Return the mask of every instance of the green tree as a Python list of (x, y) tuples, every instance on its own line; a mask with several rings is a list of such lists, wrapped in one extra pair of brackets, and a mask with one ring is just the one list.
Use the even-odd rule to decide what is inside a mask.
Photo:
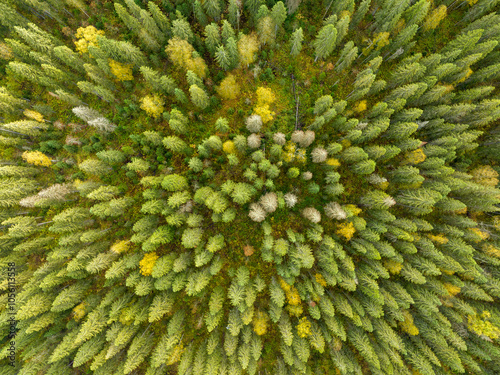
[(276, 33), (279, 28), (280, 28), (287, 17), (287, 13), (286, 8), (283, 2), (282, 1), (278, 1), (273, 7), (271, 11), (271, 17), (275, 26)]
[(228, 13), (228, 19), (232, 26), (238, 29), (239, 31), (239, 25), (241, 13), (240, 4), (236, 1), (238, 0), (229, 0)]
[(228, 50), (222, 45), (221, 45), (217, 47), (215, 54), (215, 59), (220, 67), (225, 70), (230, 70), (230, 69), (232, 65), (232, 57)]
[(194, 84), (190, 86), (189, 90), (192, 103), (196, 106), (202, 109), (204, 109), (208, 107), (209, 103), (209, 98), (205, 91), (196, 85), (194, 85)]
[(221, 43), (221, 39), (219, 31), (219, 27), (216, 24), (212, 23), (205, 27), (205, 43), (208, 50), (213, 57), (218, 47)]
[(340, 73), (348, 68), (353, 63), (356, 58), (358, 54), (358, 49), (351, 40), (344, 45), (344, 47), (335, 65), (335, 72)]
[(179, 38), (179, 39), (183, 39), (191, 43), (194, 41), (194, 35), (188, 22), (178, 11), (177, 16), (178, 17), (176, 20), (172, 21), (172, 28), (171, 28), (173, 36)]
[(194, 13), (197, 20), (202, 26), (206, 26), (208, 23), (208, 19), (206, 14), (200, 2), (201, 1), (196, 0), (194, 3), (193, 7), (194, 9)]
[(332, 25), (330, 24), (325, 26), (320, 30), (313, 43), (315, 50), (315, 62), (319, 58), (323, 59), (329, 56), (332, 52), (335, 47), (337, 38), (337, 29)]
[(236, 37), (235, 31), (234, 30), (230, 23), (227, 20), (223, 20), (222, 23), (222, 28), (221, 33), (222, 41), (225, 45), (230, 37), (231, 38), (235, 39)]
[(219, 1), (217, 0), (205, 0), (202, 4), (205, 11), (207, 15), (217, 21), (218, 21), (219, 18), (222, 11), (222, 9)]
[(292, 35), (291, 40), (291, 55), (293, 56), (297, 56), (300, 52), (302, 49), (302, 44), (304, 37), (302, 28), (298, 28)]

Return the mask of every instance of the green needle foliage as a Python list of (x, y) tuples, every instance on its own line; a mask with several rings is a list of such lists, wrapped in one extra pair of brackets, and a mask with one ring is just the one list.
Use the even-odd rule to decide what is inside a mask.
[(0, 2), (0, 261), (2, 272), (0, 296), (0, 374), (147, 374), (247, 374), (384, 375), (500, 374), (500, 94), (500, 18), (498, 1), (304, 0), (209, 0), (23, 1)]

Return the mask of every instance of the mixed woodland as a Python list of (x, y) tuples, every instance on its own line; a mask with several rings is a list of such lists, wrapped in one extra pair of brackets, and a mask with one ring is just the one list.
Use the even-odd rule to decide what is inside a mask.
[(500, 374), (500, 0), (0, 0), (0, 375), (144, 374), (149, 375), (236, 375), (242, 374), (386, 375)]

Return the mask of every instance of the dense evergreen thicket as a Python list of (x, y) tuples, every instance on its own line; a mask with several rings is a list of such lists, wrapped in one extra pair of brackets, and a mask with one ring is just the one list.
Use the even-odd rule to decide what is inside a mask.
[(0, 305), (0, 374), (316, 374), (378, 374), (376, 375), (500, 374), (500, 192), (498, 188), (500, 165), (500, 0), (195, 0), (105, 0), (0, 0), (0, 263), (2, 270)]

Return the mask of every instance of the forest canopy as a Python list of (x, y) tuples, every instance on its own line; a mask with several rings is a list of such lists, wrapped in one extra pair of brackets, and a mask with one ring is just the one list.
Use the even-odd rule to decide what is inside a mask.
[(385, 375), (500, 374), (500, 44), (500, 0), (491, 0), (29, 0), (0, 0), (0, 370), (0, 374), (49, 374), (242, 375), (246, 374)]

